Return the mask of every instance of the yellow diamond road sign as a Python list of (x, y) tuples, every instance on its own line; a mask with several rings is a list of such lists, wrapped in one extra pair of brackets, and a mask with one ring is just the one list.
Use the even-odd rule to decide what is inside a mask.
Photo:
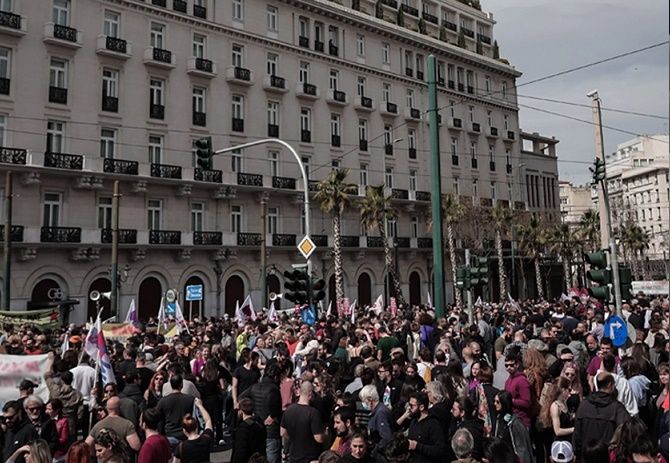
[(297, 247), (305, 259), (308, 259), (312, 253), (316, 250), (316, 246), (309, 236), (305, 236), (300, 242)]

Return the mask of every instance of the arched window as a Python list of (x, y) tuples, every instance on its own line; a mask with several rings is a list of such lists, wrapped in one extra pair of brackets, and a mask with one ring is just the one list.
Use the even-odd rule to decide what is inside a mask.
[(364, 272), (359, 275), (358, 280), (358, 291), (357, 295), (358, 301), (359, 306), (371, 305), (372, 296), (371, 291), (371, 280), (369, 274), (366, 272)]
[(240, 276), (236, 275), (232, 275), (226, 282), (224, 291), (225, 297), (225, 311), (230, 317), (234, 317), (236, 305), (237, 303), (242, 304), (245, 297), (245, 287), (244, 282)]
[(139, 289), (138, 306), (138, 318), (142, 321), (146, 321), (151, 317), (157, 317), (163, 290), (160, 281), (154, 277), (147, 277), (142, 282)]

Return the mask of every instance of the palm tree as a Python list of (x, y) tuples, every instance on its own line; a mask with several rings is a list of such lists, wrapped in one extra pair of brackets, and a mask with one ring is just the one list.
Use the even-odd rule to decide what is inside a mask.
[(385, 227), (387, 222), (396, 218), (397, 214), (391, 203), (391, 197), (385, 195), (385, 186), (383, 184), (376, 186), (372, 186), (367, 188), (365, 197), (359, 203), (360, 214), (363, 226), (370, 230), (378, 229), (384, 247), (385, 265), (392, 281), (398, 303), (404, 303), (404, 299), (401, 291), (399, 279), (393, 264), (393, 256), (388, 241)]
[(319, 204), (322, 211), (332, 214), (333, 232), (333, 254), (335, 273), (336, 299), (339, 303), (344, 297), (343, 270), (342, 257), (341, 234), (342, 233), (341, 224), (343, 212), (351, 204), (350, 195), (357, 194), (357, 185), (345, 181), (350, 169), (335, 169), (329, 174), (327, 178), (319, 182), (316, 187), (315, 199)]
[(623, 240), (627, 248), (631, 255), (631, 259), (634, 273), (640, 278), (640, 273), (643, 279), (647, 278), (646, 266), (642, 263), (644, 258), (645, 251), (649, 248), (649, 237), (646, 231), (638, 225), (634, 224), (629, 224), (623, 232)]
[(538, 297), (544, 299), (544, 287), (542, 283), (542, 278), (540, 266), (540, 257), (544, 250), (546, 245), (547, 234), (543, 220), (540, 215), (533, 213), (527, 223), (518, 227), (518, 231), (520, 242), (520, 248), (533, 259), (536, 281), (536, 286)]
[(571, 283), (571, 273), (570, 268), (573, 256), (579, 240), (569, 225), (564, 223), (562, 224), (558, 224), (549, 231), (550, 237), (549, 236), (550, 250), (559, 256), (562, 261), (566, 292), (569, 291)]
[[(455, 286), (456, 278), (456, 256), (454, 240), (454, 230), (455, 226), (463, 217), (465, 213), (465, 209), (461, 203), (455, 197), (450, 194), (444, 194), (442, 202), (442, 212), (443, 224), (446, 229), (447, 239), (447, 246), (449, 254), (449, 259), (451, 266), (452, 280)], [(462, 302), (461, 293), (455, 288), (454, 293), (456, 306), (461, 306)], [(432, 228), (432, 219), (429, 215), (428, 226)]]
[(589, 249), (594, 253), (600, 246), (600, 221), (599, 212), (593, 209), (589, 209), (583, 213), (580, 219), (579, 226), (579, 232), (584, 242), (590, 244)]
[(490, 210), (490, 216), (495, 232), (495, 244), (498, 261), (499, 282), (500, 288), (500, 300), (503, 301), (506, 299), (506, 275), (503, 257), (502, 238), (504, 233), (506, 233), (510, 223), (512, 215), (509, 207), (498, 204)]

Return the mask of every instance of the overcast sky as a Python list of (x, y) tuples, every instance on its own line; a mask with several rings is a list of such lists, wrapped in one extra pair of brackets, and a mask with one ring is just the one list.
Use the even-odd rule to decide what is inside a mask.
[[(494, 27), (494, 37), (500, 45), (501, 55), (523, 73), (517, 84), (616, 55), (668, 40), (668, 0), (482, 0), (483, 9), (492, 13), (497, 23)], [(668, 60), (669, 48), (665, 45), (657, 48), (518, 89), (520, 104), (547, 110), (590, 121), (592, 117), (590, 108), (553, 103), (520, 97), (524, 95), (560, 100), (582, 104), (591, 104), (586, 92), (598, 88), (603, 107), (664, 116), (665, 120), (603, 111), (603, 124), (636, 133), (645, 134), (668, 134), (667, 122), (669, 94)], [(560, 178), (580, 184), (590, 180), (589, 166), (570, 161), (591, 161), (594, 156), (594, 138), (592, 125), (520, 107), (520, 125), (523, 130), (555, 137), (561, 141), (557, 146)], [(635, 137), (621, 132), (604, 129), (605, 153), (614, 152), (616, 145)]]

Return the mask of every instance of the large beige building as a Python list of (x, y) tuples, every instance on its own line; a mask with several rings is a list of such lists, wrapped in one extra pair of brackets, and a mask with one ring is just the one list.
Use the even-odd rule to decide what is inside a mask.
[[(613, 227), (617, 228), (629, 223), (636, 223), (646, 231), (650, 239), (649, 248), (645, 254), (651, 261), (652, 273), (662, 275), (666, 273), (665, 261), (670, 258), (669, 249), (670, 244), (668, 236), (670, 229), (669, 200), (670, 195), (668, 147), (669, 136), (660, 135), (640, 136), (617, 146), (617, 150), (606, 157), (607, 184), (612, 212)], [(597, 195), (594, 189), (592, 196), (594, 205), (597, 206)]]
[[(212, 136), (215, 149), (268, 137), (280, 137), (297, 150), (313, 181), (324, 178), (333, 166), (350, 168), (349, 180), (362, 186), (386, 182), (400, 216), (388, 228), (395, 241), (404, 296), (413, 303), (424, 301), (430, 284), (432, 243), (426, 221), (430, 202), (430, 171), (427, 114), (427, 57), (434, 53), (438, 61), (443, 190), (489, 207), (498, 200), (518, 208), (525, 208), (515, 84), (519, 71), (494, 57), (493, 16), (457, 1), (385, 0), (305, 1), (197, 0), (7, 0), (0, 1), (0, 167), (14, 171), (13, 245), (11, 307), (20, 310), (52, 299), (71, 298), (81, 302), (71, 319), (80, 322), (94, 313), (87, 296), (92, 289), (109, 290), (111, 195), (113, 180), (121, 181), (121, 316), (135, 297), (143, 319), (155, 314), (163, 291), (203, 283), (205, 301), (192, 306), (208, 315), (232, 311), (248, 292), (260, 304), (261, 201), (266, 202), (269, 289), (281, 293), (284, 269), (303, 261), (294, 246), (304, 234), (298, 168), (288, 151), (268, 144), (216, 158), (212, 172), (196, 168), (193, 144), (199, 137)], [(351, 208), (343, 218), (347, 296), (366, 304), (384, 290), (384, 267), (379, 239), (361, 228), (357, 212)], [(318, 250), (312, 258), (315, 272), (332, 283), (333, 266), (327, 248), (332, 241), (330, 217), (313, 204), (311, 228)]]
[(575, 227), (579, 226), (581, 218), (586, 211), (594, 208), (592, 200), (592, 189), (590, 186), (574, 185), (567, 181), (559, 181), (559, 192), (560, 204), (561, 220), (565, 223)]

